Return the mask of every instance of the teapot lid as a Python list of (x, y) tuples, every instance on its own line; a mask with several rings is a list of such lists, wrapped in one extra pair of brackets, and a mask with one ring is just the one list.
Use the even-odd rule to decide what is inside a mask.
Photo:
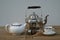
[(19, 23), (14, 23), (11, 25), (22, 25)]

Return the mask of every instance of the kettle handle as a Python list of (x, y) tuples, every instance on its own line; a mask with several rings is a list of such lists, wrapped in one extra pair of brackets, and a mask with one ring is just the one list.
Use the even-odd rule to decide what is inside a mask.
[(9, 24), (5, 25), (5, 29), (8, 33), (9, 31)]

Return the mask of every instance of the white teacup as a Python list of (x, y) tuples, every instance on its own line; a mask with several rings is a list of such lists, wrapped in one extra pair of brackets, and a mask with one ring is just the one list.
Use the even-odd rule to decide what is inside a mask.
[(45, 25), (43, 34), (46, 35), (52, 35), (56, 33), (54, 30), (55, 29), (51, 26), (46, 26)]

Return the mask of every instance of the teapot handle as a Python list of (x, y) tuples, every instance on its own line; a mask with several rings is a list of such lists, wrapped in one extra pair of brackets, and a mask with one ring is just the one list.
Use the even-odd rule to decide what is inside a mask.
[(8, 33), (9, 31), (9, 24), (5, 25), (5, 29)]

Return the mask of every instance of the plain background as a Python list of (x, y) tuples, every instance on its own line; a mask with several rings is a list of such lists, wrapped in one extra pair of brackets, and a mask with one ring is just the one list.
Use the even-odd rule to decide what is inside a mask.
[[(25, 15), (27, 14), (28, 15), (33, 12), (37, 12), (35, 13), (38, 14), (40, 17), (42, 13), (43, 17), (44, 20), (44, 18), (47, 14), (51, 15), (48, 17), (48, 21), (47, 25), (60, 25), (60, 0), (0, 0), (0, 25), (10, 24), (15, 22), (24, 23), (25, 21)], [(32, 10), (34, 9), (30, 10), (32, 9), (27, 9), (28, 6), (33, 6), (31, 5), (35, 6), (33, 5), (41, 6), (41, 8), (39, 9)]]

